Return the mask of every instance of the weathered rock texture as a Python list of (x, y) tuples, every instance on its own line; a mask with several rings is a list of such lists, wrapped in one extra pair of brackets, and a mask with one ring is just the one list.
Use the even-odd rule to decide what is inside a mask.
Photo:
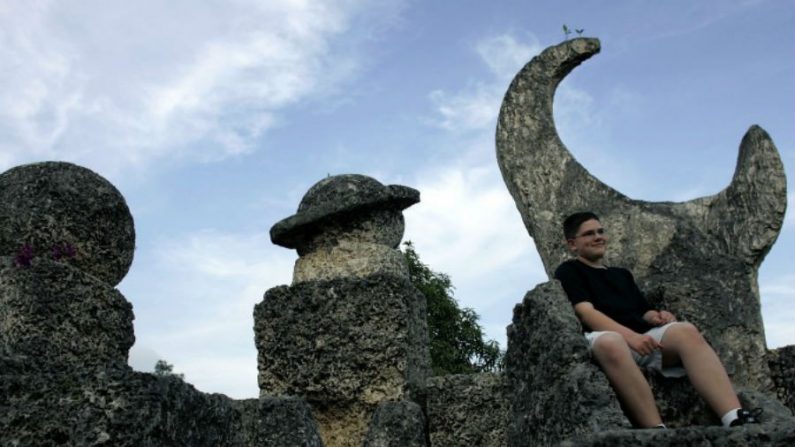
[(506, 375), (511, 412), (508, 428), (508, 446), (537, 445), (554, 445), (565, 439), (598, 431), (630, 427), (605, 376), (591, 361), (587, 344), (581, 334), (581, 328), (559, 283), (555, 281), (539, 285), (526, 295), (523, 301), (515, 307), (512, 324), (508, 328), (508, 349), (506, 355)]
[(0, 271), (0, 445), (45, 445), (194, 446), (244, 445), (245, 433), (240, 429), (242, 413), (234, 408), (229, 398), (201, 393), (177, 378), (159, 378), (150, 374), (133, 372), (127, 365), (128, 351), (133, 342), (131, 306), (117, 290), (89, 274), (70, 266), (43, 259), (34, 261), (30, 267), (16, 266), (9, 257), (2, 257)]
[[(759, 127), (753, 125), (741, 142), (736, 172), (731, 184), (719, 194), (682, 203), (652, 203), (630, 199), (591, 176), (570, 154), (559, 139), (552, 116), (553, 97), (558, 84), (575, 67), (600, 50), (598, 39), (575, 39), (544, 50), (519, 72), (506, 94), (497, 126), (497, 154), (503, 177), (550, 276), (556, 267), (570, 256), (565, 249), (560, 222), (574, 211), (595, 210), (610, 233), (609, 264), (630, 267), (650, 301), (699, 326), (721, 356), (735, 384), (741, 386), (740, 399), (746, 407), (761, 407), (765, 410), (762, 426), (732, 430), (705, 427), (663, 431), (626, 430), (627, 422), (603, 374), (592, 364), (581, 329), (560, 286), (555, 281), (537, 286), (515, 309), (513, 324), (509, 327), (506, 371), (512, 408), (508, 445), (548, 444), (587, 445), (784, 445), (793, 442), (792, 412), (765, 392), (775, 384), (780, 396), (792, 385), (785, 375), (791, 356), (772, 355), (768, 366), (756, 278), (759, 265), (779, 233), (786, 205), (786, 185), (781, 160), (769, 136)], [(664, 420), (674, 427), (718, 423), (686, 380), (670, 380), (648, 374)]]
[[(631, 423), (625, 418), (605, 377), (591, 361), (586, 342), (581, 335), (581, 329), (558, 282), (554, 281), (536, 286), (515, 309), (513, 321), (508, 331), (509, 345), (506, 360), (508, 399), (512, 405), (508, 427), (508, 446), (538, 445), (653, 445), (654, 441), (664, 439), (664, 445), (697, 445), (707, 438), (715, 445), (735, 445), (736, 439), (753, 440), (765, 439), (755, 428), (738, 435), (736, 431), (722, 429), (715, 431), (706, 426), (720, 425), (718, 418), (710, 412), (686, 379), (671, 380), (648, 374), (664, 420), (670, 428), (701, 426), (704, 431), (670, 430), (669, 433), (684, 434), (680, 440), (675, 434), (660, 438), (643, 435), (647, 430), (627, 430)], [(757, 391), (740, 389), (738, 395), (745, 408), (764, 408), (762, 421), (770, 443), (761, 442), (753, 445), (785, 445), (784, 440), (790, 440), (795, 422), (789, 409), (769, 395)], [(602, 432), (612, 433), (603, 437)]]
[(776, 446), (781, 447), (792, 446), (795, 441), (795, 429), (792, 425), (775, 427), (771, 426), (757, 425), (730, 429), (715, 427), (682, 428), (673, 430), (618, 430), (604, 431), (561, 443), (560, 447), (705, 447)]
[(425, 420), (421, 407), (416, 403), (408, 401), (387, 401), (380, 403), (370, 424), (363, 447), (427, 447), (427, 442), (424, 429)]
[(552, 116), (553, 97), (558, 84), (572, 69), (601, 49), (597, 39), (574, 39), (545, 50), (522, 69), (513, 81), (503, 101), (497, 128), (497, 154), (503, 177), (550, 276), (556, 267), (567, 257), (560, 226), (564, 216), (577, 211), (594, 210), (611, 234), (608, 263), (631, 268), (641, 286), (655, 304), (673, 311), (682, 319), (695, 323), (713, 345), (737, 384), (770, 388), (757, 282), (757, 268), (779, 233), (786, 206), (786, 182), (779, 155), (767, 132), (753, 125), (742, 140), (736, 170), (731, 184), (718, 194), (681, 203), (654, 203), (630, 199), (596, 179), (575, 160), (559, 139)]
[(791, 410), (795, 413), (795, 344), (773, 350), (769, 354), (769, 364), (775, 391), (779, 399)]
[(133, 372), (128, 369), (43, 371), (26, 369), (21, 362), (7, 358), (0, 359), (0, 445), (7, 446), (99, 445), (126, 446), (243, 446), (242, 416), (225, 396), (200, 393), (190, 385), (175, 377), (157, 377), (151, 374)]
[(259, 383), (262, 395), (291, 395), (303, 397), (312, 407), (327, 445), (360, 445), (374, 409), (381, 401), (408, 399), (429, 373), (429, 362), (425, 298), (407, 279), (391, 275), (373, 275), (363, 278), (312, 281), (270, 289), (255, 309), (255, 334), (258, 351)]
[(327, 280), (342, 277), (360, 277), (375, 274), (390, 274), (398, 276), (408, 276), (408, 268), (401, 253), (390, 247), (380, 244), (342, 240), (338, 245), (331, 247), (322, 247), (298, 259), (295, 264), (294, 271), (293, 284), (313, 280)]
[[(273, 243), (297, 250), (300, 257), (296, 263), (292, 285), (270, 289), (255, 310), (255, 337), (258, 350), (259, 385), (262, 395), (294, 395), (305, 399), (311, 407), (325, 444), (329, 446), (360, 446), (369, 432), (371, 445), (382, 445), (393, 408), (378, 406), (387, 401), (410, 401), (416, 399), (430, 371), (425, 297), (410, 283), (404, 258), (397, 249), (404, 231), (403, 209), (419, 201), (419, 192), (399, 185), (385, 186), (370, 177), (358, 175), (341, 175), (324, 179), (308, 190), (295, 215), (276, 223), (270, 231)], [(424, 434), (424, 426), (418, 422), (407, 420), (408, 424), (419, 425), (405, 433)], [(371, 421), (378, 425), (367, 430)]]
[(383, 273), (407, 276), (407, 267), (401, 254), (396, 250), (402, 238), (405, 226), (402, 210), (419, 201), (419, 192), (411, 188), (398, 185), (385, 186), (370, 177), (354, 174), (327, 177), (310, 188), (299, 205), (297, 213), (275, 224), (271, 230), (271, 238), (274, 243), (289, 248), (295, 248), (300, 256), (295, 265), (293, 282), (328, 279)]
[(26, 364), (37, 365), (43, 368), (84, 369), (90, 367), (123, 367), (127, 365), (128, 350), (134, 344), (132, 307), (117, 290), (102, 281), (71, 266), (44, 259), (34, 261), (30, 267), (18, 267), (11, 257), (0, 257), (0, 346), (9, 354), (24, 360)]
[(643, 371), (652, 389), (662, 419), (669, 428), (687, 427), (696, 425), (707, 426), (720, 425), (720, 418), (711, 411), (706, 403), (695, 391), (687, 378), (674, 379), (666, 378), (653, 371)]
[[(704, 401), (695, 391), (687, 379), (667, 379), (656, 373), (646, 371), (646, 376), (650, 383), (662, 417), (668, 427), (673, 428), (696, 426), (715, 426), (721, 424), (718, 416), (712, 412)], [(740, 402), (746, 408), (761, 408), (765, 411), (762, 420), (769, 423), (779, 423), (783, 425), (795, 424), (795, 420), (792, 419), (792, 411), (785, 406), (782, 402), (776, 399), (775, 394), (756, 391), (744, 388), (736, 388)]]
[[(605, 377), (592, 362), (578, 323), (557, 281), (537, 285), (514, 310), (504, 373), (430, 378), (425, 297), (410, 283), (402, 256), (397, 250), (404, 228), (402, 210), (420, 200), (418, 191), (357, 175), (332, 176), (311, 187), (295, 214), (270, 229), (274, 243), (299, 251), (292, 285), (272, 288), (254, 310), (261, 397), (242, 401), (202, 393), (180, 379), (133, 372), (125, 363), (133, 340), (131, 306), (114, 287), (123, 278), (132, 260), (135, 229), (123, 198), (111, 184), (89, 170), (65, 163), (43, 163), (16, 168), (0, 175), (0, 445), (241, 446), (340, 446), (559, 445), (586, 446), (793, 445), (795, 425), (788, 407), (761, 391), (772, 390), (792, 409), (794, 347), (765, 353), (756, 280), (757, 268), (779, 232), (786, 203), (785, 177), (777, 151), (766, 133), (754, 125), (743, 139), (733, 183), (719, 194), (683, 203), (649, 203), (629, 199), (594, 178), (572, 158), (557, 136), (551, 114), (555, 87), (568, 72), (600, 49), (596, 39), (575, 39), (544, 51), (520, 72), (506, 95), (497, 128), (498, 156), (503, 175), (549, 273), (566, 257), (558, 224), (569, 213), (590, 208), (601, 215), (612, 236), (611, 263), (631, 267), (652, 301), (699, 325), (727, 364), (744, 406), (764, 408), (761, 425), (730, 429), (703, 426), (666, 430), (631, 430)], [(687, 383), (648, 376), (666, 419), (672, 427), (716, 423)]]
[[(122, 279), (132, 259), (134, 240), (132, 219), (122, 197), (108, 182), (86, 169), (63, 163), (44, 163), (19, 167), (0, 175), (0, 227), (2, 235), (0, 262), (0, 446), (106, 445), (111, 446), (250, 446), (322, 445), (306, 404), (296, 399), (233, 401), (225, 396), (204, 394), (178, 378), (135, 372), (127, 366), (128, 351), (134, 341), (132, 305), (112, 286)], [(68, 255), (54, 259), (41, 249), (55, 243), (65, 250), (70, 246), (77, 249), (74, 257)], [(16, 253), (19, 243), (31, 244), (34, 249), (25, 256)]]
[(0, 174), (0, 255), (14, 256), (27, 244), (32, 250), (33, 255), (43, 258), (60, 257), (61, 253), (54, 253), (66, 246), (74, 249), (74, 257), (64, 257), (65, 261), (113, 286), (119, 283), (126, 274), (132, 262), (135, 236), (132, 217), (123, 197), (115, 187), (102, 177), (85, 168), (64, 162), (44, 162), (16, 167)]
[(293, 397), (282, 398), (276, 397), (262, 397), (260, 401), (256, 421), (257, 425), (254, 430), (254, 441), (249, 445), (254, 446), (287, 446), (322, 447), (323, 443), (309, 407), (303, 400)]
[(507, 446), (506, 430), (509, 420), (509, 405), (505, 380), (502, 374), (485, 373), (441, 376), (429, 378), (426, 388), (426, 404), (429, 423), (428, 428), (431, 446), (452, 446), (456, 445), (475, 446)]
[[(260, 370), (259, 381), (262, 393), (304, 395), (312, 402), (344, 402), (350, 400), (361, 400), (370, 403), (397, 399), (409, 393), (411, 384), (421, 384), (428, 373), (427, 351), (420, 347), (427, 342), (426, 308), (423, 295), (411, 287), (407, 280), (388, 275), (376, 275), (353, 281), (340, 280), (309, 282), (270, 289), (255, 309), (255, 328)], [(405, 289), (414, 290), (412, 294), (404, 293)]]

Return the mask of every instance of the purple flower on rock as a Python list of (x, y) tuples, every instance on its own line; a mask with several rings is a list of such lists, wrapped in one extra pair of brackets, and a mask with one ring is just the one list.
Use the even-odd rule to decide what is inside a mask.
[[(51, 256), (54, 261), (67, 261), (72, 260), (76, 257), (77, 251), (73, 245), (67, 242), (63, 242), (53, 246), (51, 250)], [(30, 267), (33, 259), (35, 256), (32, 245), (25, 243), (17, 253), (14, 259), (15, 265), (19, 267)]]
[(74, 259), (76, 256), (76, 248), (72, 245), (68, 243), (65, 243), (64, 246), (63, 251), (68, 259)]
[(74, 246), (69, 243), (63, 242), (65, 243), (56, 244), (52, 249), (52, 258), (55, 260), (60, 260), (65, 259), (67, 260), (74, 259), (76, 255), (76, 250)]
[(24, 244), (17, 253), (14, 259), (15, 264), (20, 267), (31, 267), (31, 262), (34, 256), (33, 247), (29, 244)]

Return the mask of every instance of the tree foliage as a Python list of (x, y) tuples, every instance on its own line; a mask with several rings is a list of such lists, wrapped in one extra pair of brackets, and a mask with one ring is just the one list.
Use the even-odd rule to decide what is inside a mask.
[(156, 362), (154, 369), (154, 374), (158, 376), (164, 377), (169, 376), (174, 376), (184, 380), (184, 374), (178, 373), (173, 372), (173, 365), (168, 363), (167, 361), (161, 359)]
[(501, 369), (503, 354), (495, 340), (484, 340), (483, 328), (478, 324), (479, 316), (472, 308), (461, 308), (453, 295), (454, 288), (448, 275), (433, 271), (426, 265), (422, 263), (411, 242), (404, 242), (404, 255), (408, 265), (411, 282), (426, 296), (428, 309), (427, 317), (430, 341), (431, 364), (435, 375), (496, 371)]

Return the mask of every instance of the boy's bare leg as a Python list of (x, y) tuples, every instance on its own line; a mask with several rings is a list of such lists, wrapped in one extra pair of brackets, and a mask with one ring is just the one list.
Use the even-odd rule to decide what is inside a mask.
[(630, 417), (638, 426), (647, 428), (659, 426), (662, 422), (649, 385), (633, 358), (629, 348), (622, 336), (613, 332), (608, 332), (597, 338), (593, 345), (593, 352), (596, 359), (608, 378), (614, 390), (630, 415)]
[(680, 360), (686, 371), (692, 385), (717, 415), (721, 416), (732, 409), (740, 408), (741, 406), (724, 367), (714, 351), (704, 339), (696, 327), (688, 323), (682, 323), (671, 326), (667, 329), (661, 341), (663, 348), (663, 365), (674, 365)]

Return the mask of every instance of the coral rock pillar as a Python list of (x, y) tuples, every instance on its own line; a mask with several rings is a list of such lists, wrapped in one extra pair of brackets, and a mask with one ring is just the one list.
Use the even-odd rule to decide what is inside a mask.
[[(293, 395), (305, 399), (312, 409), (326, 446), (361, 446), (376, 409), (383, 401), (409, 401), (430, 372), (425, 298), (410, 282), (402, 255), (397, 249), (404, 230), (402, 210), (419, 201), (419, 193), (413, 189), (397, 185), (385, 186), (371, 178), (359, 175), (341, 175), (324, 179), (312, 187), (303, 198), (296, 214), (277, 223), (270, 231), (273, 243), (297, 250), (300, 257), (296, 263), (292, 285), (270, 288), (255, 309), (255, 337), (259, 355), (258, 363), (261, 397)], [(415, 428), (421, 435), (423, 427)]]

